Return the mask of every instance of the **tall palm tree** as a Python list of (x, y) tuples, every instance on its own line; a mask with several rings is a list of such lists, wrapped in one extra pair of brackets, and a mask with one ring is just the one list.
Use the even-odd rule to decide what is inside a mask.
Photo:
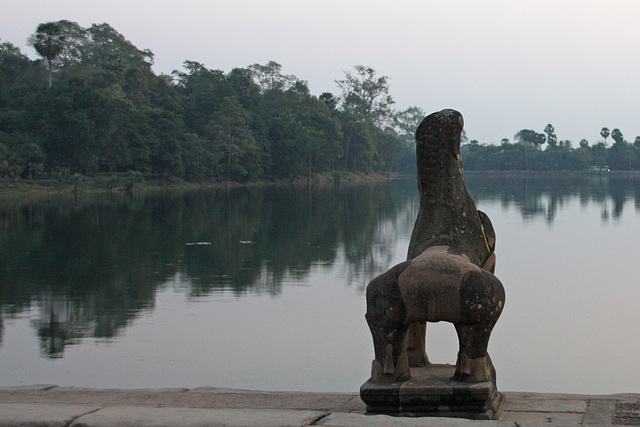
[(604, 139), (605, 149), (606, 147), (606, 140), (610, 133), (609, 129), (607, 127), (603, 127), (600, 133), (601, 135)]
[(57, 22), (50, 22), (39, 24), (35, 33), (28, 40), (29, 44), (32, 45), (39, 55), (47, 59), (48, 63), (49, 79), (48, 83), (50, 88), (52, 85), (52, 61), (64, 50), (64, 36), (61, 25)]

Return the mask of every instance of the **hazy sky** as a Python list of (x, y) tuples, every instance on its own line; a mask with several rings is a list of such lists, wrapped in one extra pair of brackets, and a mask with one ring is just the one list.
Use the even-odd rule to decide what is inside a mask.
[(0, 5), (0, 39), (14, 43), (33, 60), (38, 56), (24, 43), (39, 23), (64, 19), (78, 22), (83, 27), (106, 21), (140, 49), (150, 49), (155, 55), (155, 72), (169, 73), (180, 68), (185, 60), (199, 61), (208, 68), (225, 70), (275, 60), (283, 66), (282, 71), (307, 81), (314, 95), (327, 91), (340, 94), (335, 82), (355, 65), (366, 65), (391, 78), (390, 89), (398, 110), (417, 105), (428, 113), (445, 108), (455, 108), (464, 115), (468, 137), (484, 143), (498, 142), (524, 128), (542, 132), (547, 123), (553, 123), (559, 140), (570, 139), (575, 146), (585, 137), (592, 145), (598, 141), (601, 127), (619, 128), (629, 142), (640, 134), (640, 0), (484, 0), (480, 1), (378, 0), (185, 0), (179, 1), (153, 0), (1, 0)]

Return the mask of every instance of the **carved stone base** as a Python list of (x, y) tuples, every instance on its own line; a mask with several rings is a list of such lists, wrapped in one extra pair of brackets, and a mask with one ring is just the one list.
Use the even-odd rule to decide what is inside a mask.
[(484, 420), (494, 420), (499, 418), (505, 403), (504, 396), (498, 392), (495, 382), (491, 381), (472, 383), (457, 381), (453, 379), (455, 366), (444, 364), (433, 364), (426, 367), (418, 368), (411, 368), (411, 379), (407, 381), (385, 384), (375, 383), (370, 380), (363, 384), (360, 390), (361, 399), (367, 404), (367, 414), (381, 414), (412, 417), (425, 416), (432, 416), (451, 417)]

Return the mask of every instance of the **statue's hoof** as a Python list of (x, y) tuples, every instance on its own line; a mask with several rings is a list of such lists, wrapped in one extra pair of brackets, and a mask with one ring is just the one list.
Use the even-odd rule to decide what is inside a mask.
[(464, 352), (459, 358), (456, 366), (456, 370), (454, 376), (455, 380), (466, 382), (474, 382), (495, 381), (495, 371), (491, 362), (487, 355), (473, 359), (468, 358)]
[(395, 373), (385, 374), (383, 369), (381, 365), (377, 360), (373, 360), (372, 365), (371, 377), (371, 381), (376, 383), (385, 384), (408, 381), (411, 377), (408, 368), (406, 371), (399, 373), (393, 372)]
[(392, 374), (384, 374), (381, 376), (376, 376), (372, 375), (371, 380), (374, 382), (382, 384), (388, 384), (392, 383), (405, 382), (411, 379), (410, 372), (406, 372), (398, 375)]
[(425, 367), (430, 365), (431, 364), (425, 352), (421, 357), (414, 358), (412, 361), (410, 358), (410, 367)]

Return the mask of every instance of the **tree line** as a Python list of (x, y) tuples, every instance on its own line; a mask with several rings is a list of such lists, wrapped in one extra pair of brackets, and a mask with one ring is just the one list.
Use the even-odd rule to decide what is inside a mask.
[(365, 66), (356, 66), (336, 82), (341, 94), (325, 92), (318, 96), (311, 95), (306, 81), (282, 73), (281, 65), (273, 61), (223, 72), (194, 61), (185, 61), (183, 70), (157, 76), (152, 69), (154, 56), (151, 51), (139, 49), (108, 24), (95, 24), (85, 29), (74, 22), (64, 20), (40, 24), (28, 41), (42, 59), (31, 60), (10, 42), (0, 43), (0, 178), (136, 173), (193, 180), (210, 179), (243, 182), (259, 179), (287, 179), (324, 172), (353, 172), (410, 171), (414, 168), (413, 131), (425, 113), (416, 106), (397, 112), (389, 92), (389, 78)]
[[(274, 61), (225, 71), (210, 69), (198, 62), (185, 60), (182, 70), (156, 75), (152, 69), (154, 53), (138, 48), (105, 22), (84, 28), (74, 22), (64, 20), (40, 24), (28, 41), (42, 59), (31, 60), (10, 42), (0, 43), (0, 178), (73, 177), (101, 174), (125, 174), (132, 182), (144, 176), (173, 177), (196, 181), (212, 180), (245, 182), (260, 179), (275, 180), (308, 177), (318, 173), (364, 172), (415, 172), (414, 131), (426, 114), (417, 106), (398, 111), (389, 92), (389, 78), (366, 66), (358, 65), (335, 81), (340, 93), (325, 92), (318, 96), (311, 95), (307, 82), (295, 76), (283, 74), (281, 65)], [(626, 141), (619, 129), (602, 128), (602, 141), (591, 146), (583, 139), (575, 149), (570, 141), (559, 140), (550, 124), (541, 133), (525, 128), (499, 145), (468, 141), (463, 132), (463, 157), (466, 170), (586, 170), (592, 165), (617, 169), (640, 169), (640, 136), (632, 144)], [(610, 147), (606, 144), (609, 136), (615, 141)]]
[[(476, 140), (472, 140), (462, 147), (465, 170), (488, 171), (583, 171), (589, 168), (619, 170), (640, 170), (640, 136), (635, 137), (633, 144), (626, 141), (622, 132), (617, 127), (611, 132), (607, 127), (603, 127), (600, 134), (603, 139), (592, 145), (585, 139), (581, 140), (576, 148), (570, 140), (559, 140), (555, 133), (555, 128), (549, 123), (541, 134), (528, 128), (515, 133), (513, 144), (508, 138), (502, 139), (501, 145), (489, 145), (481, 144)], [(614, 141), (612, 145), (607, 146), (607, 139), (610, 135)]]

